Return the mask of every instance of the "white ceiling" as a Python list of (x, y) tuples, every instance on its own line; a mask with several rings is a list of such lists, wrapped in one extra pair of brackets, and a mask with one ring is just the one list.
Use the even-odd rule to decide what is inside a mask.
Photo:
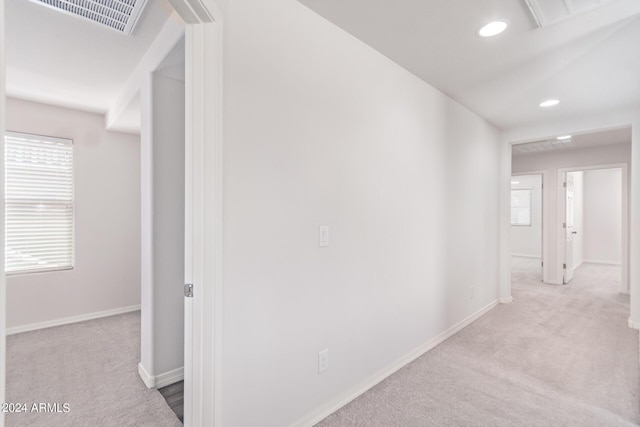
[(26, 0), (5, 0), (7, 84), (7, 92), (9, 96), (101, 113), (106, 113), (135, 69), (142, 57), (158, 34), (173, 11), (167, 0), (149, 0), (131, 36), (124, 35), (113, 30)]
[[(539, 28), (524, 0), (347, 0), (299, 0), (304, 4), (504, 130), (544, 123), (550, 120), (566, 120), (640, 107), (640, 0), (607, 0), (594, 7)], [(510, 25), (506, 32), (493, 38), (483, 39), (475, 34), (484, 23), (497, 19), (507, 20)], [(562, 101), (556, 107), (541, 109), (538, 104), (549, 97)]]
[[(393, 60), (504, 130), (553, 121), (573, 119), (640, 107), (640, 0), (572, 0), (574, 4), (601, 2), (599, 7), (563, 18), (539, 28), (523, 0), (299, 0), (372, 46)], [(11, 96), (102, 113), (106, 112), (173, 11), (167, 0), (149, 0), (132, 36), (127, 36), (26, 0), (6, 0), (7, 93)], [(482, 39), (475, 35), (480, 26), (493, 19), (505, 19), (511, 24), (505, 33), (490, 39)], [(562, 102), (554, 108), (542, 109), (537, 105), (546, 98), (558, 98)], [(542, 4), (562, 0), (529, 0)], [(130, 107), (132, 118), (138, 109)]]

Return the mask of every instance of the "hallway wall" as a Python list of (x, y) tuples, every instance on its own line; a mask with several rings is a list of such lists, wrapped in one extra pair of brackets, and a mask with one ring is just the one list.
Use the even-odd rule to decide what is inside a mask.
[[(224, 298), (222, 349), (222, 425), (261, 426), (310, 425), (333, 407), (353, 398), (366, 387), (421, 354), (461, 324), (497, 302), (499, 132), (487, 122), (294, 0), (240, 0), (226, 3), (225, 17)], [(328, 371), (318, 374), (318, 352), (328, 348), (330, 364)], [(318, 247), (318, 226), (330, 226), (330, 246)]]

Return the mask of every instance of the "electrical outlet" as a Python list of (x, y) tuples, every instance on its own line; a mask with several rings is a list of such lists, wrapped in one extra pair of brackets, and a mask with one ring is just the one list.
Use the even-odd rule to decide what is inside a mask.
[(318, 354), (318, 372), (321, 373), (327, 371), (329, 367), (329, 358), (328, 349), (327, 349), (320, 351)]

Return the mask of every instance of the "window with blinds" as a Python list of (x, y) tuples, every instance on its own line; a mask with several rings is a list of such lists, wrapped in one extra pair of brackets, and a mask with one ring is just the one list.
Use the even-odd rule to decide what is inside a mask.
[(5, 270), (7, 274), (69, 269), (73, 268), (74, 257), (73, 250), (74, 209), (73, 194), (73, 148), (71, 140), (40, 136), (7, 132), (5, 136)]

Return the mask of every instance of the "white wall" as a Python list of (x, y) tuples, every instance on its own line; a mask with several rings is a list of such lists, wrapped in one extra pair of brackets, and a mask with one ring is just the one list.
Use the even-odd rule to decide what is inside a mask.
[(622, 214), (621, 173), (620, 169), (584, 171), (584, 210), (585, 214), (584, 229), (585, 244), (584, 249), (584, 257), (586, 262), (595, 262), (620, 264), (622, 256), (621, 252), (622, 242), (622, 226), (621, 222)]
[(73, 139), (74, 156), (75, 226), (75, 265), (74, 270), (7, 276), (7, 310), (8, 328), (16, 327), (138, 305), (140, 301), (140, 171), (139, 140), (137, 136), (104, 131), (104, 116), (8, 98), (6, 112), (7, 130)]
[[(512, 173), (525, 173), (533, 171), (544, 171), (543, 179), (546, 184), (543, 196), (543, 205), (547, 207), (543, 216), (544, 223), (548, 225), (544, 227), (544, 262), (547, 267), (544, 271), (544, 281), (549, 283), (562, 284), (562, 248), (559, 243), (563, 237), (562, 226), (564, 211), (559, 202), (559, 198), (562, 193), (562, 184), (559, 174), (559, 169), (613, 164), (630, 163), (631, 155), (631, 144), (616, 144), (614, 145), (592, 147), (581, 149), (572, 149), (514, 156), (512, 160)], [(626, 275), (623, 271), (623, 282)]]
[(159, 73), (150, 74), (141, 92), (142, 126), (141, 140), (142, 170), (142, 303), (141, 366), (144, 370), (143, 378), (148, 386), (162, 386), (168, 374), (175, 380), (182, 379), (173, 372), (182, 369), (184, 350), (184, 254), (185, 146), (185, 86), (183, 81), (165, 77)]
[[(499, 143), (496, 129), (427, 84), (293, 0), (240, 0), (227, 3), (225, 11), (224, 302), (222, 349), (222, 426), (282, 426), (313, 418), (345, 397), (449, 328), (497, 299)], [(329, 348), (330, 368), (322, 375), (317, 372), (318, 351)], [(322, 225), (330, 226), (330, 247), (318, 248), (318, 229)]]
[(538, 258), (542, 256), (542, 175), (524, 175), (520, 176), (512, 176), (511, 189), (531, 189), (531, 226), (511, 226), (511, 254), (517, 256), (522, 256)]

